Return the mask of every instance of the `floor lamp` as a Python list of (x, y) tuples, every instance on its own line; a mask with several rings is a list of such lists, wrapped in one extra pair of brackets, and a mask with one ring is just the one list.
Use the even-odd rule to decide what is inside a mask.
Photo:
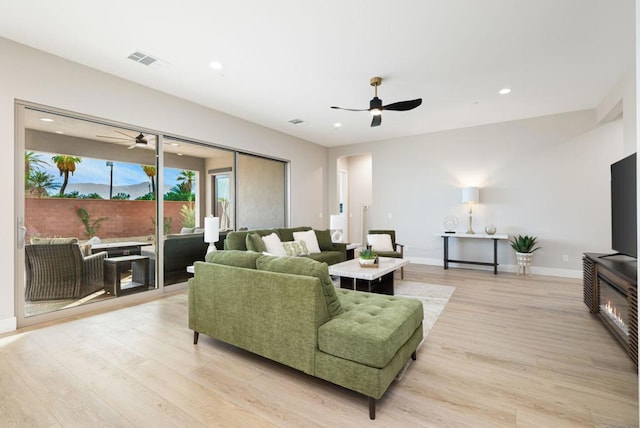
[(479, 187), (466, 187), (462, 189), (462, 203), (468, 203), (469, 207), (469, 228), (466, 234), (473, 234), (475, 233), (472, 228), (472, 205), (475, 203), (479, 203)]
[(207, 254), (213, 251), (216, 251), (215, 243), (219, 240), (219, 217), (205, 217), (204, 222), (204, 241), (210, 244), (207, 250)]

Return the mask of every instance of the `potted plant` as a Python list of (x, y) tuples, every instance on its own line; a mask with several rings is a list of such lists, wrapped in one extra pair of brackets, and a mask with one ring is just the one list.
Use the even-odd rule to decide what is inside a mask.
[(536, 251), (541, 248), (537, 244), (537, 237), (525, 235), (525, 236), (519, 235), (510, 241), (512, 247), (516, 252), (516, 257), (518, 268), (518, 275), (520, 275), (520, 269), (522, 268), (523, 275), (526, 274), (526, 268), (531, 266), (531, 262), (533, 254)]
[(359, 254), (359, 261), (361, 265), (372, 265), (376, 263), (377, 259), (377, 254), (372, 249), (368, 248), (361, 250)]

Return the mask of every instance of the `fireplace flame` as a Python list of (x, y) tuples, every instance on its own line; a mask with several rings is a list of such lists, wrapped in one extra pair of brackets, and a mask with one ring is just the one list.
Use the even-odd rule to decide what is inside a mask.
[(605, 305), (600, 305), (603, 310), (608, 317), (626, 334), (628, 334), (628, 328), (625, 323), (621, 313), (613, 303), (609, 299)]

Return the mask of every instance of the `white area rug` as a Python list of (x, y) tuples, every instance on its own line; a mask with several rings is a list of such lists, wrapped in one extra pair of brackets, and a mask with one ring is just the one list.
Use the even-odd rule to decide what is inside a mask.
[(394, 280), (394, 287), (395, 295), (415, 298), (423, 302), (424, 312), (424, 319), (423, 323), (424, 337), (426, 338), (444, 309), (448, 301), (455, 290), (455, 287), (451, 286), (437, 285), (433, 284), (413, 282), (401, 280)]

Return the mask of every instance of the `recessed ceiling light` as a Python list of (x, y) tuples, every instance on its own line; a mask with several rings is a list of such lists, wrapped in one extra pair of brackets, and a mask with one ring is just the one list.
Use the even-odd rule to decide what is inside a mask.
[(304, 124), (304, 120), (297, 118), (287, 121), (290, 123), (295, 125), (299, 125)]
[(54, 120), (50, 118), (46, 117), (39, 119), (44, 122), (54, 122)]
[(504, 88), (499, 91), (500, 96), (501, 95), (505, 95), (510, 93), (511, 91), (511, 89), (509, 88)]
[(178, 156), (183, 156), (183, 153), (178, 153), (180, 152), (176, 153)]
[(218, 71), (223, 69), (223, 65), (220, 62), (216, 61), (211, 61), (209, 65), (213, 70), (217, 70)]
[(64, 134), (64, 132), (62, 131), (58, 131), (60, 130), (54, 132), (57, 134)]
[(175, 143), (170, 143), (171, 146), (178, 147), (179, 145), (180, 144), (173, 142)]
[(338, 128), (342, 127), (342, 124), (339, 122), (337, 122), (333, 124), (334, 128)]

